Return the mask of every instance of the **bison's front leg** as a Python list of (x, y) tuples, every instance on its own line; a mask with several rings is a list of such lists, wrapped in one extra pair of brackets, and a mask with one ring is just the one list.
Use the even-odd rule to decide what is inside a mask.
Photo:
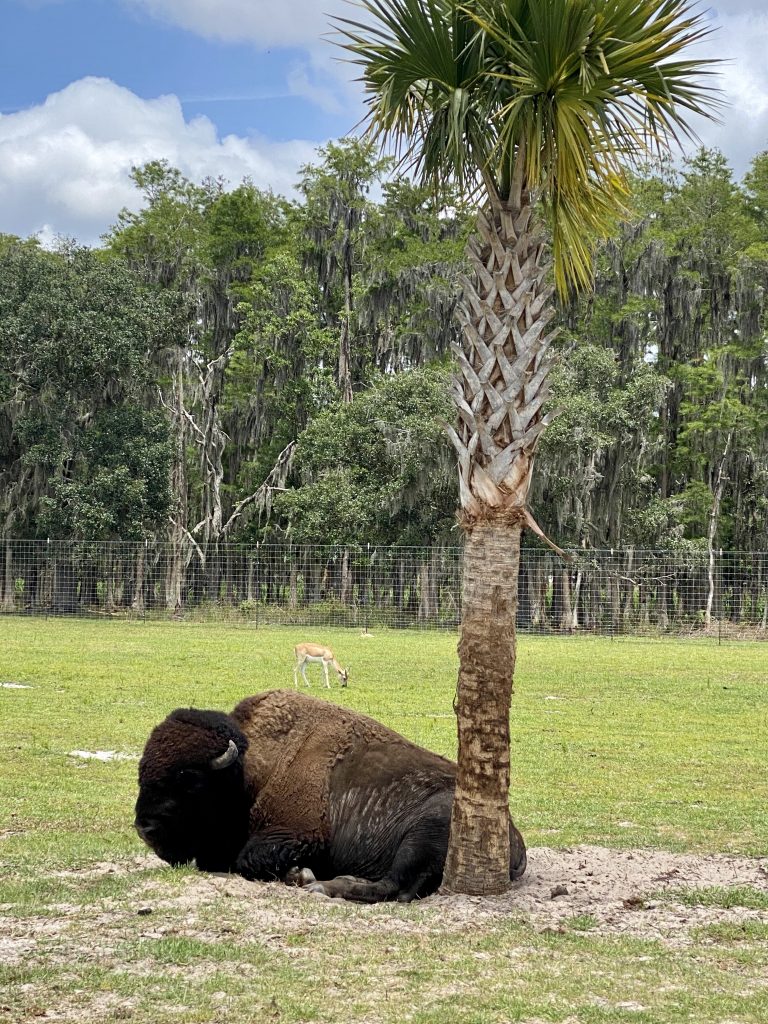
[(341, 875), (329, 880), (302, 882), (306, 889), (332, 897), (367, 903), (396, 900), (400, 902), (408, 902), (434, 892), (440, 883), (445, 856), (448, 825), (447, 819), (424, 819), (402, 840), (386, 874), (376, 881), (350, 875)]
[(235, 866), (236, 871), (248, 880), (271, 881), (284, 879), (289, 871), (304, 862), (311, 859), (316, 852), (316, 844), (307, 840), (303, 840), (284, 830), (278, 829), (268, 829), (253, 835), (238, 856)]
[(399, 898), (400, 887), (393, 879), (385, 878), (375, 881), (368, 880), (349, 875), (339, 876), (329, 880), (317, 881), (309, 869), (305, 868), (298, 871), (289, 873), (285, 880), (303, 887), (312, 892), (330, 897), (368, 903), (380, 902)]

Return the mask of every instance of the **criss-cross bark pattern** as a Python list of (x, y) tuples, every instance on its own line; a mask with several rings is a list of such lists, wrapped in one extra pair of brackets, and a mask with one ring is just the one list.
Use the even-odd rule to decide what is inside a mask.
[(459, 769), (451, 826), (452, 833), (443, 881), (444, 891), (480, 894), (500, 893), (510, 885), (508, 814), (510, 772), (509, 749), (509, 716), (515, 660), (515, 626), (521, 531), (525, 524), (537, 529), (526, 507), (536, 445), (552, 414), (543, 412), (554, 334), (546, 329), (554, 314), (545, 241), (533, 225), (530, 205), (515, 209), (501, 204), (490, 213), (481, 213), (467, 253), (475, 271), (474, 280), (465, 279), (459, 314), (463, 330), (463, 346), (457, 350), (458, 371), (454, 379), (454, 397), (459, 416), (458, 429), (449, 428), (459, 461), (461, 511), (465, 537), (460, 664), (457, 694)]
[(500, 202), (496, 208), (479, 214), (476, 235), (469, 241), (467, 253), (475, 272), (474, 279), (462, 278), (463, 298), (458, 311), (463, 333), (463, 346), (455, 348), (459, 368), (454, 380), (454, 397), (459, 417), (458, 430), (448, 430), (459, 457), (460, 504), (467, 519), (485, 518), (494, 510), (524, 508), (530, 484), (534, 452), (540, 435), (552, 417), (542, 412), (551, 362), (550, 344), (556, 333), (545, 331), (554, 314), (552, 285), (547, 279), (549, 261), (543, 236), (532, 223), (532, 208), (528, 204), (517, 210)]

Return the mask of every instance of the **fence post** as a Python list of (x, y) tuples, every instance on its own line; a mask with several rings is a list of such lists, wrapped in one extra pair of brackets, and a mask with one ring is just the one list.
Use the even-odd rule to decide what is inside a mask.
[(369, 628), (369, 603), (371, 596), (371, 572), (370, 549), (370, 543), (366, 543), (366, 576), (364, 600), (364, 632), (368, 634)]
[(146, 609), (148, 601), (148, 589), (145, 584), (147, 578), (148, 568), (148, 538), (145, 536), (144, 543), (145, 548), (144, 555), (144, 568), (142, 582), (142, 621), (146, 625), (147, 617)]
[(723, 551), (720, 547), (718, 562), (718, 577), (717, 581), (718, 593), (717, 609), (718, 617), (718, 646), (721, 646), (722, 634), (723, 598)]
[(259, 629), (259, 616), (261, 589), (260, 568), (260, 541), (256, 541), (255, 574), (255, 628)]

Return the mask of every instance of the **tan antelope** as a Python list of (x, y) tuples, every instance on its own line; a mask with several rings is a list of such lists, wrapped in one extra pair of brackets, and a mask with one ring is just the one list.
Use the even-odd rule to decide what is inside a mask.
[(325, 679), (325, 688), (330, 688), (328, 669), (330, 664), (338, 674), (342, 687), (346, 687), (350, 671), (341, 667), (335, 657), (331, 649), (322, 645), (311, 643), (299, 643), (294, 648), (294, 653), (296, 660), (294, 667), (294, 686), (298, 689), (298, 675), (299, 669), (308, 688), (311, 684), (306, 674), (306, 663), (311, 662), (318, 662), (322, 663)]

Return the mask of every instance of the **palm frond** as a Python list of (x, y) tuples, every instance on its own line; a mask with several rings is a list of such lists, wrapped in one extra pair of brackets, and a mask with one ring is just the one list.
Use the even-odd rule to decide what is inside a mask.
[[(359, 0), (364, 19), (336, 18), (339, 40), (361, 72), (368, 105), (367, 126), (372, 136), (389, 142), (421, 179), (439, 183), (454, 181), (469, 194), (483, 184), (491, 202), (514, 202), (513, 186), (537, 195), (554, 217), (554, 252), (558, 288), (585, 283), (590, 259), (583, 239), (606, 228), (624, 191), (626, 168), (693, 137), (692, 116), (717, 117), (719, 93), (711, 81), (719, 62), (690, 58), (687, 49), (710, 34), (711, 26), (691, 0), (447, 0)], [(519, 158), (524, 161), (523, 181), (513, 174)]]

